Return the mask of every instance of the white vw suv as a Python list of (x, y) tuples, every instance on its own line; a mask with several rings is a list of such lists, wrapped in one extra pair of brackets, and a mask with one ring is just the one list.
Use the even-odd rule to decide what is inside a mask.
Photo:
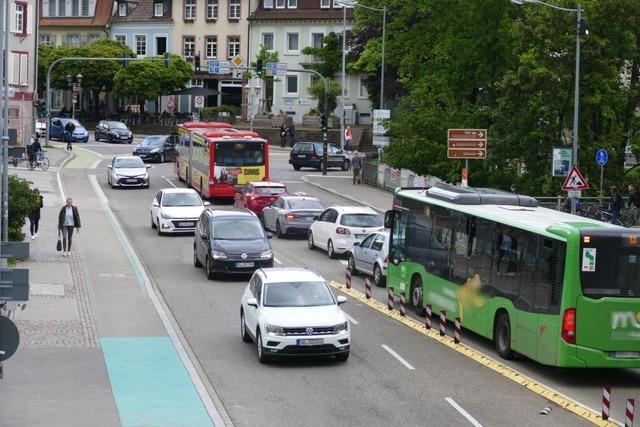
[(350, 340), (350, 324), (345, 314), (338, 306), (348, 300), (343, 296), (334, 297), (326, 281), (315, 272), (302, 268), (264, 268), (256, 271), (252, 277), (241, 298), (240, 317), (241, 335), (244, 342), (256, 341), (258, 359), (262, 363), (268, 363), (272, 358), (280, 356), (335, 356), (337, 361), (345, 361), (349, 358)]
[(370, 234), (384, 229), (381, 217), (372, 208), (360, 206), (331, 206), (324, 211), (316, 219), (311, 226), (308, 233), (308, 247), (313, 250), (316, 246), (326, 250), (330, 258), (334, 258), (338, 255), (348, 252), (352, 247), (354, 242), (360, 242)]

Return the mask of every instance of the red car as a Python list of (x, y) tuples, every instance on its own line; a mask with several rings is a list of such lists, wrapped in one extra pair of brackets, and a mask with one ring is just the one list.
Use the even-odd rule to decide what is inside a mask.
[(267, 182), (257, 181), (245, 184), (240, 192), (235, 194), (234, 203), (234, 207), (239, 208), (246, 208), (252, 211), (261, 217), (262, 210), (279, 196), (288, 194), (285, 185), (277, 182)]

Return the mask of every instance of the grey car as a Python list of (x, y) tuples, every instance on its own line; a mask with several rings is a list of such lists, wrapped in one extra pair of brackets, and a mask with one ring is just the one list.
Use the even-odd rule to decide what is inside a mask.
[(351, 268), (352, 274), (364, 273), (373, 277), (375, 285), (379, 287), (384, 286), (387, 273), (387, 266), (389, 247), (389, 230), (372, 233), (360, 242), (355, 242), (348, 256), (348, 264)]
[(115, 156), (107, 167), (108, 171), (107, 182), (112, 187), (138, 187), (149, 188), (150, 183), (148, 170), (151, 166), (145, 165), (141, 158), (137, 156)]
[(317, 198), (303, 195), (285, 195), (277, 198), (270, 204), (263, 209), (262, 214), (265, 228), (274, 231), (277, 237), (279, 238), (286, 234), (296, 233), (305, 235), (313, 222), (315, 217), (321, 213), (324, 209), (322, 202)]

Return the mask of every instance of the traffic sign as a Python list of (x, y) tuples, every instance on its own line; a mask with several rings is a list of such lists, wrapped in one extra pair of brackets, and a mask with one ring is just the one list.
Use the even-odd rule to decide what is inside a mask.
[(10, 358), (14, 354), (18, 347), (19, 343), (19, 332), (14, 322), (10, 319), (0, 315), (0, 363)]
[(286, 76), (287, 74), (287, 63), (278, 63), (270, 62), (265, 64), (265, 68), (267, 76)]
[(29, 301), (29, 269), (0, 269), (0, 300), (15, 301)]
[(487, 151), (487, 129), (449, 129), (448, 134), (447, 157), (458, 159), (485, 159)]
[(234, 66), (239, 67), (243, 65), (245, 61), (243, 57), (242, 56), (238, 54), (231, 59), (231, 62)]
[(194, 100), (194, 104), (196, 108), (200, 108), (198, 109), (204, 108), (205, 104), (205, 97), (203, 96), (195, 96)]
[(562, 187), (563, 191), (581, 190), (585, 190), (590, 188), (588, 184), (576, 166), (574, 165), (569, 172), (565, 181)]
[(231, 70), (230, 69), (231, 65), (230, 61), (213, 60), (208, 62), (208, 74), (229, 74)]
[(604, 149), (599, 149), (596, 154), (596, 161), (599, 166), (603, 166), (607, 164), (608, 160), (608, 152)]

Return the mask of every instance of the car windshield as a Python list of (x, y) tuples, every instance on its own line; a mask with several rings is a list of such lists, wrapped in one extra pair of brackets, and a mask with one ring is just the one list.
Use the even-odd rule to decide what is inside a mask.
[(222, 240), (250, 240), (265, 239), (265, 233), (259, 220), (255, 219), (240, 219), (234, 218), (217, 219), (213, 221), (213, 239)]
[(189, 192), (187, 193), (165, 193), (162, 199), (162, 205), (167, 207), (186, 206), (201, 206), (202, 202), (200, 198), (196, 193)]
[(144, 138), (140, 143), (140, 146), (144, 147), (149, 146), (159, 146), (163, 144), (164, 140), (166, 140), (166, 136), (152, 136)]
[(320, 210), (325, 209), (318, 199), (309, 198), (311, 199), (289, 199), (288, 202), (290, 209), (311, 209)]
[(145, 166), (144, 162), (138, 157), (134, 157), (136, 158), (122, 158), (116, 159), (115, 163), (115, 167), (118, 168), (144, 168)]
[(342, 216), (340, 223), (341, 225), (353, 227), (378, 227), (382, 226), (382, 222), (381, 218), (377, 215), (373, 214), (346, 214)]
[(298, 282), (276, 283), (269, 283), (265, 284), (264, 293), (264, 306), (271, 307), (301, 307), (324, 306), (335, 304), (333, 297), (325, 282), (317, 281), (319, 282)]
[(127, 129), (126, 125), (124, 123), (118, 122), (109, 122), (109, 126), (114, 129)]
[(275, 195), (287, 193), (285, 187), (255, 187), (254, 189), (254, 193), (260, 195)]
[(71, 119), (67, 121), (70, 122), (76, 127), (82, 127), (82, 125), (78, 121), (74, 119)]
[(260, 141), (248, 141), (239, 140), (235, 141), (231, 141), (217, 142), (215, 148), (215, 162), (217, 166), (258, 166), (264, 164), (264, 154), (263, 143)]

